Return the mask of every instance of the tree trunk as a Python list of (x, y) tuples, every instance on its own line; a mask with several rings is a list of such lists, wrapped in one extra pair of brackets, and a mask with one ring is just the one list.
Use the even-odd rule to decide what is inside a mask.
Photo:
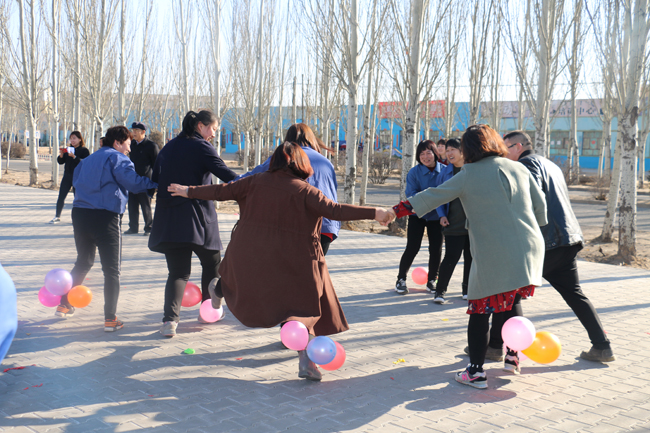
[(613, 169), (610, 184), (607, 208), (605, 215), (601, 237), (604, 242), (611, 242), (613, 238), (614, 220), (618, 203), (619, 193), (621, 178), (621, 141), (620, 126), (615, 145)]
[(636, 182), (637, 166), (637, 143), (636, 138), (638, 131), (638, 106), (633, 106), (632, 108), (625, 111), (619, 124), (619, 133), (621, 137), (621, 201), (619, 211), (619, 234), (618, 253), (628, 264), (636, 256), (636, 220), (637, 198)]

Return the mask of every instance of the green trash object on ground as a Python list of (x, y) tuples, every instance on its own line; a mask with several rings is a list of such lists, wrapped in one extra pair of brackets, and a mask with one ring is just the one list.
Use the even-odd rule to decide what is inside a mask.
[(185, 349), (183, 353), (186, 354), (195, 354), (195, 350), (191, 348), (187, 348), (189, 349)]

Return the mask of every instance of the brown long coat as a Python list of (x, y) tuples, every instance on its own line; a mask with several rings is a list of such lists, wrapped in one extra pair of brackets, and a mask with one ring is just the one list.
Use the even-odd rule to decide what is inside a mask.
[(235, 228), (219, 269), (223, 294), (230, 311), (247, 327), (272, 327), (289, 320), (301, 321), (314, 335), (330, 335), (350, 329), (332, 284), (320, 243), (321, 217), (337, 220), (374, 219), (375, 209), (337, 203), (330, 200), (315, 188), (286, 169), (282, 171), (261, 173), (229, 184), (189, 187), (188, 197), (209, 200), (235, 200), (239, 203), (241, 216)]

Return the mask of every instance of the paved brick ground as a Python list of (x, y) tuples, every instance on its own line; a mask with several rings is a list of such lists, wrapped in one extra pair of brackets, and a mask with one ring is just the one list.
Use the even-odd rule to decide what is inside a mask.
[[(67, 320), (53, 318), (54, 310), (39, 305), (36, 295), (47, 271), (55, 267), (71, 268), (75, 257), (69, 206), (64, 211), (62, 225), (45, 224), (53, 217), (56, 192), (0, 184), (0, 260), (17, 284), (20, 327), (2, 368), (29, 366), (0, 374), (0, 432), (124, 432), (145, 428), (157, 432), (332, 432), (336, 431), (391, 432), (587, 432), (650, 431), (650, 385), (647, 360), (650, 356), (650, 302), (647, 297), (650, 273), (642, 270), (583, 262), (579, 263), (585, 291), (599, 311), (619, 360), (606, 366), (578, 359), (580, 351), (589, 347), (586, 333), (555, 291), (546, 285), (524, 304), (525, 313), (539, 329), (555, 333), (564, 344), (561, 359), (547, 366), (524, 361), (521, 377), (502, 372), (498, 363), (486, 363), (490, 387), (485, 392), (457, 384), (452, 376), (469, 362), (462, 352), (466, 342), (467, 315), (460, 294), (460, 266), (452, 280), (448, 305), (434, 305), (426, 291), (415, 288), (408, 296), (398, 296), (391, 290), (405, 241), (401, 238), (345, 231), (331, 247), (327, 262), (352, 330), (334, 337), (347, 349), (347, 363), (337, 372), (326, 372), (323, 383), (311, 383), (297, 378), (297, 354), (280, 348), (278, 329), (246, 329), (231, 315), (216, 325), (200, 325), (196, 307), (183, 310), (177, 338), (163, 339), (159, 334), (166, 269), (163, 257), (147, 250), (145, 236), (124, 237), (122, 287), (117, 314), (126, 324), (124, 329), (113, 334), (103, 333), (102, 273), (98, 262), (86, 281), (96, 297), (91, 305)], [(223, 238), (227, 243), (236, 215), (220, 214)], [(201, 268), (195, 259), (192, 279), (197, 282)], [(415, 265), (426, 264), (425, 252), (416, 259)], [(185, 348), (195, 348), (196, 355), (182, 355)]]

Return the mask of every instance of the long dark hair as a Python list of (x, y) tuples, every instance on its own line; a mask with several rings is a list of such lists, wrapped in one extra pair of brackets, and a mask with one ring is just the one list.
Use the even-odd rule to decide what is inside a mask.
[(75, 130), (70, 133), (70, 136), (74, 136), (73, 135), (80, 139), (80, 143), (79, 146), (81, 147), (85, 147), (85, 142), (80, 132)]
[(298, 123), (290, 126), (284, 138), (284, 142), (291, 142), (299, 144), (301, 146), (307, 146), (315, 150), (320, 153), (323, 150), (330, 152), (334, 151), (330, 148), (325, 146), (323, 142), (317, 137), (309, 126), (303, 123)]
[(507, 149), (500, 135), (494, 130), (487, 125), (477, 124), (469, 127), (462, 136), (461, 143), (461, 151), (464, 157), (465, 163), (471, 163), (476, 162), (486, 157), (493, 156), (500, 156), (505, 157), (508, 153)]
[(303, 179), (306, 179), (314, 173), (308, 157), (299, 144), (289, 142), (285, 142), (276, 149), (273, 154), (270, 161), (269, 172), (274, 172), (283, 169), (287, 167), (293, 171), (297, 176)]
[(182, 132), (178, 135), (188, 137), (192, 137), (197, 130), (197, 127), (199, 122), (206, 126), (211, 125), (218, 121), (218, 117), (211, 111), (207, 110), (202, 110), (197, 113), (193, 111), (189, 111), (185, 116), (182, 122)]

